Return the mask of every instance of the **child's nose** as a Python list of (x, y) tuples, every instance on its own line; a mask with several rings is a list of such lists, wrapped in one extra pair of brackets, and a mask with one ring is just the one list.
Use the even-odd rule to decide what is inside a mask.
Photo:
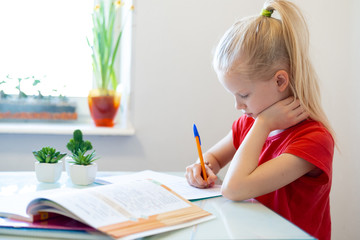
[(235, 101), (235, 108), (238, 110), (244, 110), (246, 107), (247, 106), (243, 103), (238, 101)]

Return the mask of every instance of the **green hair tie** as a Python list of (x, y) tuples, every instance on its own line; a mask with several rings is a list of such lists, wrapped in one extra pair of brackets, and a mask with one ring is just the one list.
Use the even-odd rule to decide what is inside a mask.
[(271, 17), (271, 16), (273, 12), (273, 10), (271, 10), (263, 9), (261, 13), (261, 15), (267, 17)]

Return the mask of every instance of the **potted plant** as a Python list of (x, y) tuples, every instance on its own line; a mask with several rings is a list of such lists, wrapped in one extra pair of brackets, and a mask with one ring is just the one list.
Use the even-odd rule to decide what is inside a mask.
[(69, 176), (69, 163), (74, 160), (73, 159), (72, 156), (77, 155), (79, 151), (84, 152), (84, 153), (89, 150), (92, 150), (92, 145), (90, 141), (84, 141), (83, 139), (83, 135), (81, 131), (81, 130), (78, 129), (73, 132), (73, 138), (69, 140), (69, 141), (66, 146), (69, 151), (70, 151), (72, 155), (65, 158), (65, 167), (66, 171), (68, 174)]
[[(121, 93), (116, 90), (120, 82), (116, 70), (115, 62), (119, 52), (119, 47), (124, 25), (121, 26), (120, 15), (123, 2), (118, 0), (110, 0), (110, 4), (105, 4), (105, 0), (99, 0), (99, 2), (96, 6), (92, 15), (93, 22), (92, 35), (93, 33), (92, 43), (87, 39), (92, 51), (92, 63), (96, 88), (91, 90), (88, 96), (88, 103), (91, 116), (96, 126), (103, 126), (110, 127), (114, 126), (114, 119), (120, 105)], [(133, 6), (129, 9), (132, 10)], [(120, 24), (120, 30), (118, 27)]]
[(37, 151), (33, 151), (33, 154), (37, 161), (35, 163), (35, 170), (37, 179), (41, 182), (52, 183), (58, 181), (61, 175), (63, 163), (61, 160), (65, 155), (66, 157), (66, 153), (63, 154), (58, 151), (57, 152), (55, 148), (49, 147), (43, 147), (41, 150)]
[(93, 162), (98, 159), (95, 158), (95, 150), (88, 154), (86, 152), (93, 149), (92, 145), (90, 141), (84, 141), (82, 131), (78, 129), (73, 132), (73, 138), (68, 142), (66, 146), (68, 150), (72, 153), (71, 157), (71, 161), (67, 160), (66, 164), (66, 168), (69, 175), (73, 183), (79, 185), (88, 185), (95, 181), (97, 169), (97, 164)]

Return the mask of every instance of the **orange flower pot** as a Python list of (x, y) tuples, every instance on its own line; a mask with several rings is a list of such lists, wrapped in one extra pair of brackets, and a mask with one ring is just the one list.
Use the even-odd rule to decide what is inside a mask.
[(107, 127), (113, 127), (115, 123), (115, 118), (120, 105), (121, 94), (113, 90), (101, 89), (94, 89), (89, 92), (88, 98), (88, 103), (91, 116), (96, 126)]

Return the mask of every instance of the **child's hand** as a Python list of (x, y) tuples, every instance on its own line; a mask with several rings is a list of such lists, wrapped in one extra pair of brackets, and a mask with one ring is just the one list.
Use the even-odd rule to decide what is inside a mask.
[(268, 127), (268, 130), (271, 131), (279, 129), (286, 129), (293, 126), (309, 117), (309, 115), (303, 108), (300, 104), (300, 102), (297, 98), (294, 102), (294, 97), (289, 97), (285, 99), (277, 102), (271, 106), (266, 109), (258, 115), (259, 120), (264, 120), (264, 121)]
[(208, 166), (209, 165), (205, 165), (207, 176), (207, 181), (204, 180), (201, 173), (201, 167), (200, 163), (194, 163), (186, 168), (186, 171), (185, 176), (187, 180), (190, 185), (199, 188), (205, 188), (212, 187), (217, 179), (217, 177), (213, 172)]

